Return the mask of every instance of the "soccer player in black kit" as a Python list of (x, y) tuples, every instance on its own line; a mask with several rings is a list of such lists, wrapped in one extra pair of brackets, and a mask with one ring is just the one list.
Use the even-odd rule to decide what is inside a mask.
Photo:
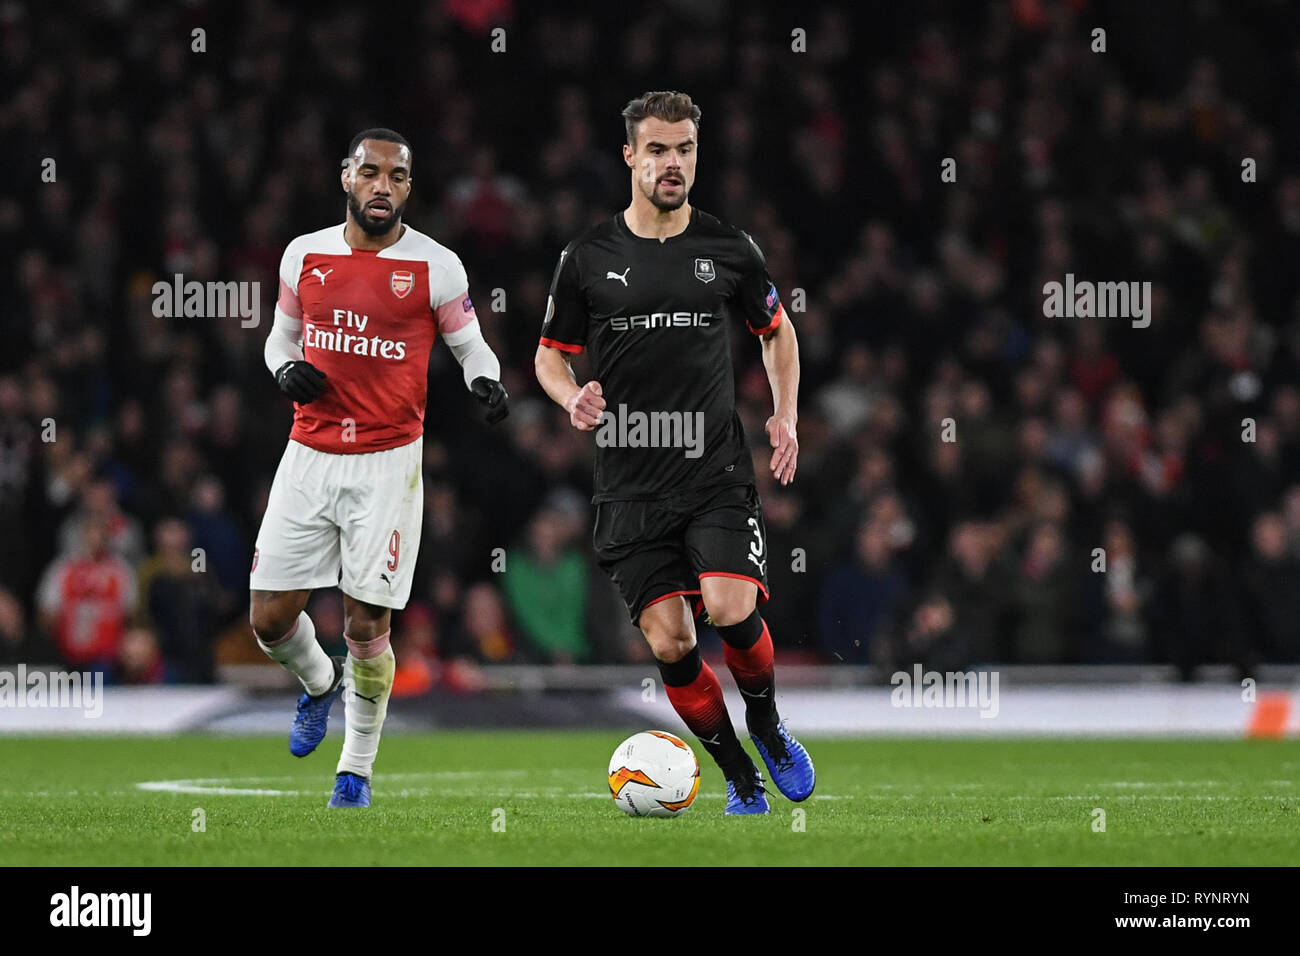
[[(774, 782), (787, 798), (800, 802), (812, 793), (816, 774), (806, 750), (787, 732), (776, 711), (772, 639), (756, 607), (759, 594), (767, 600), (767, 546), (752, 460), (735, 404), (729, 325), (759, 336), (776, 409), (765, 425), (773, 451), (769, 468), (784, 486), (794, 478), (797, 462), (798, 343), (758, 247), (744, 232), (690, 206), (687, 200), (695, 175), (700, 109), (682, 92), (653, 92), (631, 101), (623, 112), (633, 200), (625, 210), (587, 230), (563, 250), (553, 279), (535, 364), (538, 380), (579, 430), (597, 430), (594, 542), (600, 566), (610, 575), (654, 652), (670, 703), (722, 769), (727, 781), (727, 814), (767, 813), (763, 775), (743, 748), (726, 711), (719, 678), (700, 657), (688, 596), (698, 596), (725, 643), (725, 660), (744, 698), (749, 733)], [(578, 386), (567, 356), (589, 349), (594, 379)]]

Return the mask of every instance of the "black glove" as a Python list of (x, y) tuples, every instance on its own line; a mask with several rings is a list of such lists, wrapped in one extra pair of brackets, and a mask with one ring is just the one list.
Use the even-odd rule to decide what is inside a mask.
[(485, 376), (478, 376), (471, 383), (471, 391), (479, 402), (487, 408), (486, 420), (488, 424), (493, 425), (507, 417), (509, 413), (508, 400), (508, 394), (501, 382), (490, 379)]
[(307, 404), (320, 397), (324, 390), (327, 376), (308, 362), (301, 360), (291, 360), (282, 365), (275, 375), (276, 383), (282, 392), (300, 404)]

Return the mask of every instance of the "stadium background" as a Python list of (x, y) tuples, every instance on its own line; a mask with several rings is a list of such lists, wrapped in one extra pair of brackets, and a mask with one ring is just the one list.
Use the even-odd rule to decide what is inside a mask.
[[(445, 348), (435, 347), (426, 424), (426, 519), (412, 604), (394, 623), (401, 693), (482, 685), (484, 664), (648, 662), (647, 651), (590, 555), (590, 444), (541, 393), (530, 368), (552, 269), (564, 243), (627, 203), (620, 108), (645, 89), (682, 88), (702, 106), (700, 173), (691, 202), (749, 231), (761, 246), (800, 336), (800, 477), (785, 491), (770, 483), (761, 429), (771, 401), (756, 342), (735, 335), (738, 399), (756, 453), (769, 534), (773, 601), (764, 608), (783, 661), (951, 669), (973, 664), (1166, 663), (1185, 678), (1216, 662), (1247, 675), (1262, 661), (1300, 661), (1300, 318), (1297, 29), (1286, 2), (891, 4), (662, 3), (647, 9), (447, 0), (387, 5), (379, 15), (329, 3), (128, 3), (0, 6), (1, 133), (9, 159), (0, 216), (0, 660), (104, 668), (116, 683), (207, 682), (260, 659), (245, 620), (251, 547), (292, 414), (262, 362), (280, 255), (289, 238), (342, 219), (338, 163), (356, 129), (388, 124), (413, 142), (415, 191), (406, 220), (458, 252), (513, 402), (511, 418), (489, 431)], [(1153, 282), (1152, 325), (1044, 318), (1042, 284), (1070, 273), (1096, 280)], [(155, 318), (151, 287), (173, 277), (262, 283), (261, 326), (245, 329), (237, 318)], [(115, 602), (40, 595), (49, 569), (103, 535), (109, 546), (76, 574), (130, 571), (132, 593)], [(342, 632), (338, 593), (319, 593), (310, 608), (322, 636)], [(78, 627), (97, 634), (92, 652), (78, 653), (67, 637)], [(1107, 29), (1107, 52), (1089, 51), (1093, 27)], [(939, 181), (943, 158), (956, 158), (957, 182)], [(1106, 548), (1108, 573), (1092, 572), (1093, 548)], [(1257, 182), (1242, 182), (1242, 158), (1257, 161)], [(492, 571), (492, 549), (505, 548), (507, 572)], [(206, 30), (206, 52), (191, 51), (192, 29)], [(492, 28), (505, 27), (505, 52), (492, 52)], [(791, 50), (793, 29), (806, 30), (806, 53)], [(56, 182), (40, 179), (45, 158), (57, 160)], [(959, 440), (938, 440), (949, 416)]]

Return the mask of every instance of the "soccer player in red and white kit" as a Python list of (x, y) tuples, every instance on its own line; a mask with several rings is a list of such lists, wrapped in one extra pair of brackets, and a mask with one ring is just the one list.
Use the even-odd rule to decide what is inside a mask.
[[(330, 807), (369, 807), (370, 779), (396, 668), (390, 641), (390, 611), (406, 606), (423, 522), (422, 441), (430, 350), (440, 335), (461, 365), (467, 387), (486, 408), (492, 425), (509, 413), (498, 360), (483, 338), (468, 292), (467, 274), (455, 253), (401, 221), (412, 186), (410, 144), (393, 130), (377, 128), (359, 132), (350, 144), (341, 179), (347, 198), (346, 222), (294, 238), (283, 254), (274, 324), (265, 347), (266, 362), (281, 390), (295, 401), (294, 425), (273, 483), (254, 552), (250, 578), (252, 627), (264, 652), (298, 677), (304, 687), (289, 740), (294, 756), (311, 754), (325, 734), (331, 703), (344, 696), (346, 728)], [(330, 658), (320, 646), (305, 607), (312, 589), (339, 586), (344, 596), (346, 657)]]

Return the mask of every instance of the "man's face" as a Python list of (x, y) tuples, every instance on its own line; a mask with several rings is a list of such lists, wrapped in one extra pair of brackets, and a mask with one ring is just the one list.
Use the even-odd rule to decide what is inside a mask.
[(378, 236), (389, 232), (401, 219), (411, 188), (410, 170), (411, 158), (410, 151), (404, 145), (382, 140), (364, 139), (343, 169), (342, 184), (348, 198), (348, 208), (352, 218), (367, 235)]
[(100, 557), (107, 549), (109, 539), (107, 530), (103, 524), (94, 520), (89, 520), (83, 525), (82, 534), (82, 547), (85, 555), (96, 558)]
[(661, 210), (674, 210), (684, 205), (695, 178), (696, 154), (696, 129), (693, 120), (684, 120), (670, 123), (650, 116), (639, 123), (634, 146), (623, 145), (624, 159), (633, 171), (634, 186), (653, 204)]

